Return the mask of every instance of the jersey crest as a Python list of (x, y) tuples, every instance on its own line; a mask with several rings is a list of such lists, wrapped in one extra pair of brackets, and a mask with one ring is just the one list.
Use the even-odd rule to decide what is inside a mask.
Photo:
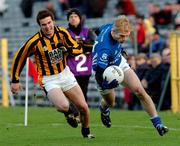
[(49, 57), (51, 62), (51, 64), (56, 64), (60, 62), (63, 58), (62, 50), (59, 48), (57, 48), (53, 50), (48, 52)]

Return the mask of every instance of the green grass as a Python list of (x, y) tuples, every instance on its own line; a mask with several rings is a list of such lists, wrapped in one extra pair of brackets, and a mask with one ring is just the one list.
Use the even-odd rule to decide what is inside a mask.
[(83, 139), (80, 133), (80, 126), (77, 128), (72, 128), (67, 124), (63, 114), (56, 112), (55, 108), (48, 108), (30, 107), (28, 114), (28, 127), (23, 126), (24, 120), (24, 107), (14, 107), (6, 108), (0, 107), (0, 146), (180, 146), (180, 114), (173, 114), (170, 112), (163, 112), (159, 113), (163, 120), (170, 129), (170, 132), (166, 135), (162, 137), (158, 135), (158, 134), (152, 125), (147, 114), (143, 111), (130, 111), (114, 110), (111, 112), (112, 126), (111, 128), (106, 128), (101, 124), (99, 111), (96, 109), (91, 109), (91, 131), (97, 138), (89, 140), (87, 139)]

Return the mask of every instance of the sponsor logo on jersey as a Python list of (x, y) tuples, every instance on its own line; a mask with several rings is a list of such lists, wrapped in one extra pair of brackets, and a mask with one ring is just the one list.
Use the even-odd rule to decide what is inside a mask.
[(60, 62), (63, 58), (63, 54), (61, 49), (59, 48), (57, 48), (53, 50), (48, 52), (51, 63), (52, 64), (56, 64)]

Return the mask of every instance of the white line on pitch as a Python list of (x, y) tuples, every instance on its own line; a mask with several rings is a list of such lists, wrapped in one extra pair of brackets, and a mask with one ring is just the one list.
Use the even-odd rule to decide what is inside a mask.
[[(153, 127), (152, 125), (152, 127), (137, 125), (112, 125), (112, 128), (135, 128), (148, 129), (152, 129)], [(8, 122), (7, 127), (22, 127), (25, 125), (22, 123), (9, 123)], [(49, 125), (56, 126), (63, 126), (68, 124), (65, 123), (52, 123)], [(92, 127), (103, 127), (103, 125), (99, 124), (91, 124)], [(180, 129), (178, 128), (169, 128), (171, 132), (172, 131), (180, 131)], [(30, 124), (28, 125), (32, 126), (34, 125)], [(37, 124), (36, 126), (38, 126)]]

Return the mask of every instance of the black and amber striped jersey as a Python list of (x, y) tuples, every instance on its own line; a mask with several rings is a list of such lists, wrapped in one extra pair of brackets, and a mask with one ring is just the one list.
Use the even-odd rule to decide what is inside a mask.
[(29, 39), (16, 53), (12, 63), (11, 74), (11, 81), (14, 83), (18, 83), (19, 81), (20, 74), (26, 62), (27, 58), (33, 55), (35, 56), (35, 62), (37, 65), (40, 83), (41, 81), (43, 76), (48, 76), (57, 74), (63, 71), (66, 66), (66, 58), (69, 52), (75, 55), (81, 54), (83, 52), (82, 48), (78, 45), (76, 41), (74, 41), (66, 29), (62, 27), (55, 26), (55, 29), (54, 34), (52, 38), (48, 38), (40, 31), (38, 32)]

